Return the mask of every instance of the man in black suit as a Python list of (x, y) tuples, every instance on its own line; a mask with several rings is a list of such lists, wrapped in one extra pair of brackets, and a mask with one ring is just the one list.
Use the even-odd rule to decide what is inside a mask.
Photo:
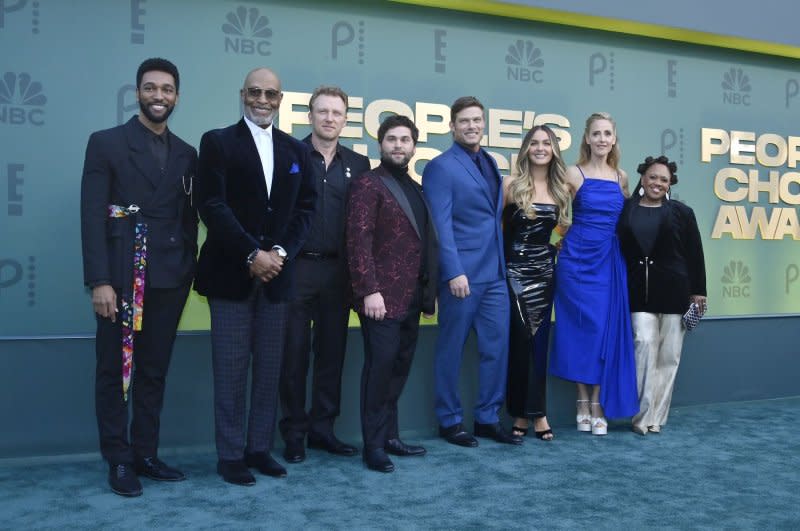
[[(198, 210), (209, 232), (200, 253), (195, 290), (208, 297), (210, 308), (218, 473), (229, 483), (252, 486), (256, 482), (248, 467), (274, 477), (284, 477), (287, 471), (269, 455), (277, 409), (278, 385), (286, 331), (288, 301), (293, 283), (294, 260), (302, 247), (310, 226), (316, 194), (312, 177), (308, 170), (308, 147), (272, 126), (282, 101), (281, 83), (276, 74), (267, 68), (259, 68), (249, 72), (240, 93), (245, 116), (235, 125), (205, 133), (201, 140), (197, 188)], [(249, 416), (245, 435), (245, 412), (248, 369), (252, 361), (252, 379)]]
[[(340, 411), (341, 382), (346, 344), (349, 315), (349, 283), (344, 245), (344, 221), (347, 192), (351, 181), (370, 169), (369, 159), (339, 144), (339, 136), (347, 120), (348, 97), (339, 87), (321, 86), (314, 91), (309, 102), (309, 116), (312, 132), (303, 141), (310, 149), (310, 171), (316, 184), (317, 198), (310, 234), (296, 262), (296, 291), (289, 303), (290, 313), (280, 386), (283, 415), (280, 426), (285, 443), (284, 458), (292, 464), (305, 460), (304, 438), (308, 434), (308, 447), (322, 449), (336, 455), (353, 456), (358, 453), (356, 448), (339, 440), (334, 433), (333, 424)], [(312, 347), (315, 355), (313, 370), (310, 411), (306, 413), (306, 384)], [(313, 345), (311, 339), (311, 325), (313, 321)]]
[[(141, 113), (120, 126), (93, 133), (88, 141), (81, 187), (81, 226), (85, 285), (90, 286), (97, 323), (95, 397), (101, 452), (110, 465), (109, 483), (113, 492), (125, 496), (139, 496), (143, 490), (136, 474), (163, 481), (179, 481), (185, 478), (181, 472), (164, 464), (157, 456), (160, 413), (163, 405), (164, 385), (179, 320), (193, 279), (197, 246), (197, 218), (190, 197), (197, 156), (195, 149), (167, 130), (167, 120), (178, 100), (179, 75), (176, 67), (167, 60), (155, 58), (144, 61), (137, 70), (137, 97)], [(128, 387), (133, 367), (132, 390), (132, 419), (128, 438)]]

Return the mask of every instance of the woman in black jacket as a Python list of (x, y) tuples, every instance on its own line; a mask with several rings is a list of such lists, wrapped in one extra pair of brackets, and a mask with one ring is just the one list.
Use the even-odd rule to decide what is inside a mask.
[(640, 182), (624, 206), (618, 222), (618, 232), (621, 248), (627, 265), (629, 298), (634, 337), (640, 412), (632, 418), (632, 430), (639, 434), (658, 433), (666, 422), (683, 343), (684, 329), (681, 318), (692, 302), (697, 304), (701, 313), (706, 309), (706, 281), (703, 248), (696, 220), (692, 209), (682, 203), (668, 199), (670, 186), (677, 183), (677, 165), (664, 156), (648, 157), (638, 168)]

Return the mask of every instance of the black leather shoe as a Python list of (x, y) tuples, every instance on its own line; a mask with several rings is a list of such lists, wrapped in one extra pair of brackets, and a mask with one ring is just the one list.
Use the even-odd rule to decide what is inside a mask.
[(422, 456), (426, 454), (426, 450), (424, 447), (420, 446), (409, 445), (403, 442), (398, 438), (387, 440), (384, 448), (387, 453), (397, 456)]
[(448, 427), (439, 427), (439, 434), (449, 443), (460, 446), (467, 447), (478, 447), (478, 442), (471, 434), (466, 431), (461, 423)]
[(334, 435), (320, 436), (309, 434), (308, 437), (308, 448), (324, 450), (334, 455), (347, 456), (354, 456), (358, 454), (357, 448), (351, 445), (345, 443), (337, 439)]
[(222, 476), (223, 480), (232, 484), (244, 486), (253, 486), (256, 482), (255, 477), (251, 474), (243, 460), (218, 460), (217, 469), (218, 474)]
[(519, 445), (523, 444), (523, 440), (521, 437), (513, 435), (505, 431), (500, 423), (488, 424), (483, 424), (476, 422), (474, 424), (474, 432), (475, 436), (489, 438), (493, 439), (497, 442), (507, 444)]
[(384, 473), (389, 473), (393, 472), (395, 468), (392, 462), (389, 458), (384, 449), (378, 448), (379, 449), (368, 450), (364, 449), (363, 459), (368, 469)]
[(283, 454), (286, 461), (293, 464), (300, 463), (306, 459), (305, 447), (302, 439), (298, 440), (286, 441), (285, 448)]
[(254, 453), (245, 453), (245, 464), (250, 468), (255, 468), (260, 472), (265, 475), (278, 478), (287, 477), (287, 470), (281, 465), (267, 452), (256, 452)]
[(180, 471), (169, 466), (156, 457), (146, 457), (142, 458), (137, 458), (135, 462), (135, 469), (138, 475), (147, 477), (153, 480), (160, 481), (182, 481), (186, 479), (184, 474)]
[(115, 465), (110, 465), (109, 475), (108, 479), (112, 492), (121, 496), (130, 497), (136, 497), (142, 495), (142, 487), (132, 464), (117, 464)]

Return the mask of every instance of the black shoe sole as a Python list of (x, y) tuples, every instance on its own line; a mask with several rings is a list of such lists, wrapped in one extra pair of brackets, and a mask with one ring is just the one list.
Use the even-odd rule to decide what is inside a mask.
[(178, 482), (183, 481), (187, 478), (185, 475), (179, 478), (167, 478), (150, 475), (146, 473), (137, 471), (137, 475), (140, 477), (145, 477), (149, 479), (154, 481), (167, 482)]
[(141, 489), (137, 491), (121, 491), (117, 490), (112, 487), (110, 489), (113, 493), (123, 497), (127, 497), (131, 498), (140, 496), (143, 494), (143, 490)]
[(322, 450), (334, 455), (346, 457), (352, 457), (358, 455), (358, 449), (354, 448), (345, 452), (336, 451), (321, 443), (312, 442), (310, 439), (307, 444), (308, 449)]

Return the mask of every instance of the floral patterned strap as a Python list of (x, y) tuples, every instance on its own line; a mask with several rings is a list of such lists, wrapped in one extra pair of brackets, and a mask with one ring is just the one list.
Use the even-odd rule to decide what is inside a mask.
[[(133, 288), (130, 296), (123, 293), (121, 305), (122, 309), (121, 321), (122, 333), (122, 377), (123, 399), (127, 401), (131, 378), (133, 363), (134, 341), (134, 332), (141, 331), (142, 327), (143, 307), (147, 260), (147, 223), (137, 222), (135, 226), (133, 269)], [(125, 207), (114, 205), (108, 205), (109, 218), (121, 218), (136, 214), (141, 209), (136, 205)]]

